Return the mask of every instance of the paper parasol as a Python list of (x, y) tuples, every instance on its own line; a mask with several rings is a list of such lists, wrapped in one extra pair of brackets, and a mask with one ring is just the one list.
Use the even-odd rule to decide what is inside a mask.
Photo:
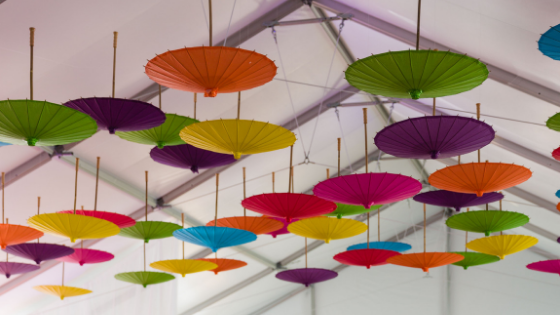
[(491, 126), (481, 121), (471, 118), (456, 116), (428, 116), (409, 119), (389, 125), (380, 131), (374, 138), (375, 144), (379, 150), (391, 155), (402, 158), (419, 159), (435, 159), (448, 158), (469, 153), (480, 149), (491, 143), (495, 136), (495, 132)]
[[(399, 252), (403, 252), (411, 249), (413, 247), (410, 245), (405, 243), (395, 242), (386, 242), (380, 241), (382, 242), (370, 242), (369, 244), (369, 248), (374, 249), (380, 249), (394, 251)], [(347, 250), (350, 251), (350, 250), (365, 249), (367, 248), (367, 243), (361, 243), (359, 244), (353, 245), (348, 247)]]
[(257, 240), (257, 236), (253, 233), (247, 231), (225, 227), (203, 226), (198, 227), (194, 227), (178, 230), (173, 232), (173, 236), (182, 241), (188, 242), (193, 244), (210, 248), (214, 252), (221, 248), (240, 245)]
[(51, 234), (69, 238), (71, 242), (75, 242), (78, 239), (94, 239), (110, 237), (119, 233), (120, 229), (116, 225), (111, 222), (93, 217), (75, 214), (57, 213), (49, 213), (32, 216), (27, 222), (30, 226), (40, 231)]
[(0, 224), (0, 247), (4, 250), (7, 246), (19, 244), (23, 243), (42, 237), (44, 233), (35, 229), (26, 226), (10, 224)]
[(421, 269), (425, 272), (429, 272), (429, 269), (455, 263), (464, 259), (463, 256), (455, 253), (439, 252), (423, 252), (419, 253), (415, 253), (405, 254), (399, 256), (395, 256), (388, 259), (387, 260), (388, 263), (401, 266)]
[[(96, 218), (105, 220), (113, 223), (122, 229), (123, 228), (134, 226), (136, 223), (136, 221), (128, 216), (117, 213), (109, 212), (105, 211), (91, 210), (76, 210), (76, 215), (82, 215)], [(57, 212), (62, 213), (73, 214), (73, 210), (66, 210), (62, 211)]]
[(145, 289), (149, 285), (163, 283), (175, 279), (173, 275), (161, 272), (141, 271), (131, 272), (120, 273), (115, 275), (115, 279), (122, 281), (142, 285)]
[(23, 243), (21, 244), (8, 246), (4, 251), (15, 256), (31, 260), (38, 264), (44, 261), (55, 259), (70, 255), (76, 251), (73, 248), (62, 245), (55, 244), (41, 243)]
[(76, 263), (82, 266), (85, 264), (91, 264), (100, 263), (112, 260), (114, 257), (114, 255), (108, 252), (98, 250), (83, 248), (77, 248), (73, 254), (57, 259), (59, 261), (70, 263)]
[(119, 235), (126, 237), (140, 239), (144, 240), (146, 244), (153, 239), (160, 239), (169, 237), (173, 236), (173, 232), (181, 228), (181, 226), (177, 224), (168, 222), (156, 221), (137, 221), (135, 225), (127, 228), (121, 229)]
[(224, 154), (232, 154), (235, 159), (239, 159), (242, 155), (254, 154), (273, 151), (285, 148), (294, 144), (296, 140), (294, 133), (280, 126), (258, 121), (234, 119), (221, 119), (219, 120), (207, 121), (191, 125), (184, 128), (180, 133), (181, 138), (187, 143), (201, 149)]
[(318, 197), (335, 202), (364, 206), (365, 208), (370, 209), (372, 205), (386, 204), (407, 199), (417, 194), (422, 188), (422, 184), (417, 180), (407, 176), (397, 174), (385, 173), (366, 173), (364, 174), (355, 174), (336, 177), (321, 182), (314, 187), (313, 192)]
[(497, 256), (501, 259), (504, 259), (506, 255), (513, 254), (531, 247), (538, 243), (538, 239), (532, 236), (516, 235), (500, 235), (496, 236), (485, 237), (471, 241), (466, 245), (468, 249), (487, 254)]
[(226, 165), (236, 161), (233, 155), (217, 153), (201, 149), (188, 144), (180, 144), (182, 145), (164, 147), (163, 149), (153, 148), (150, 152), (151, 158), (156, 162), (173, 167), (189, 169), (194, 173), (198, 173), (200, 169), (206, 169)]
[(9, 262), (5, 261), (7, 262), (0, 262), (0, 274), (1, 274), (5, 275), (8, 279), (13, 275), (26, 273), (38, 270), (40, 267), (37, 265), (29, 264), (14, 262)]
[(507, 211), (487, 210), (482, 210), (478, 211), (473, 211), (456, 214), (447, 219), (446, 225), (454, 229), (471, 232), (483, 233), (487, 236), (494, 232), (498, 232), (511, 229), (522, 226), (529, 222), (529, 217), (521, 213)]
[(531, 270), (542, 272), (559, 274), (560, 276), (560, 260), (558, 259), (553, 259), (555, 260), (550, 260), (535, 262), (527, 265), (526, 267)]
[(539, 49), (544, 55), (549, 57), (555, 60), (560, 60), (560, 25), (555, 25), (557, 26), (550, 27), (550, 29), (543, 34), (541, 36), (538, 42)]
[(370, 249), (358, 249), (345, 251), (338, 254), (333, 257), (333, 259), (341, 263), (346, 265), (359, 266), (365, 267), (368, 269), (373, 266), (378, 266), (387, 264), (387, 259), (391, 257), (401, 255), (399, 252), (388, 250), (369, 248)]
[(555, 160), (560, 161), (560, 147), (558, 148), (554, 150), (553, 149), (552, 156)]
[(468, 252), (453, 252), (463, 256), (464, 258), (463, 260), (453, 263), (453, 265), (459, 266), (466, 270), (470, 267), (475, 266), (481, 265), (488, 264), (500, 261), (499, 257), (482, 253), (474, 252)]
[[(248, 231), (258, 235), (269, 233), (276, 231), (282, 228), (283, 224), (280, 222), (271, 218), (264, 217), (246, 216), (239, 216), (237, 217), (227, 217), (218, 219), (216, 226), (221, 227), (225, 227), (238, 229)], [(206, 226), (214, 226), (215, 221), (213, 220), (206, 224)]]
[(451, 166), (439, 170), (429, 176), (429, 183), (436, 188), (455, 192), (466, 193), (475, 193), (478, 197), (482, 197), (484, 193), (498, 191), (512, 187), (522, 183), (529, 179), (532, 175), (531, 171), (524, 167), (513, 164), (495, 163), (486, 162), (482, 163), (470, 163)]
[(233, 259), (217, 258), (209, 258), (205, 259), (197, 259), (199, 260), (213, 263), (217, 265), (218, 267), (208, 271), (214, 272), (215, 276), (216, 275), (220, 272), (221, 272), (238, 269), (247, 265), (247, 263), (242, 261)]
[(158, 108), (148, 103), (136, 100), (105, 97), (93, 97), (91, 98), (82, 98), (66, 102), (63, 105), (86, 114), (92, 117), (97, 122), (97, 126), (101, 129), (108, 130), (112, 135), (117, 131), (137, 131), (156, 127), (164, 123), (166, 119), (164, 113)]
[(361, 234), (367, 230), (367, 225), (359, 221), (351, 219), (341, 219), (325, 217), (316, 217), (314, 218), (304, 219), (297, 222), (293, 223), (288, 226), (288, 231), (296, 235), (309, 238), (321, 240), (325, 241), (328, 244), (332, 240), (342, 239), (352, 237)]
[(35, 146), (50, 146), (61, 145), (80, 141), (90, 137), (97, 131), (97, 126), (94, 120), (89, 116), (72, 109), (56, 104), (43, 101), (21, 100), (5, 100), (0, 102), (0, 141), (13, 144)]
[(57, 285), (42, 285), (40, 286), (35, 286), (34, 289), (43, 293), (56, 296), (62, 300), (66, 297), (70, 297), (83, 295), (88, 294), (93, 292), (90, 290), (74, 287), (63, 286)]
[(314, 268), (301, 268), (299, 269), (295, 269), (287, 270), (280, 272), (276, 274), (276, 278), (285, 281), (297, 283), (305, 285), (307, 287), (312, 284), (330, 280), (337, 277), (338, 273), (334, 271), (326, 269)]
[(198, 122), (198, 120), (187, 117), (174, 114), (165, 114), (166, 119), (164, 123), (156, 127), (137, 131), (121, 132), (116, 132), (116, 135), (125, 140), (141, 144), (154, 145), (161, 149), (167, 146), (174, 146), (184, 144), (184, 141), (180, 138), (179, 133), (184, 127)]
[(304, 219), (326, 214), (335, 210), (337, 204), (312, 195), (289, 193), (271, 193), (267, 194), (256, 195), (242, 200), (242, 206), (246, 209), (268, 216), (283, 218), (289, 222), (293, 219)]
[(149, 61), (145, 67), (145, 72), (150, 79), (161, 85), (174, 89), (197, 93), (203, 93), (207, 97), (214, 97), (219, 93), (229, 93), (252, 89), (271, 81), (276, 74), (277, 68), (273, 62), (265, 56), (255, 52), (242, 49), (222, 46), (208, 47), (203, 46), (178, 49), (165, 52)]
[(430, 191), (416, 195), (412, 199), (418, 202), (438, 206), (452, 208), (459, 212), (463, 208), (464, 208), (482, 205), (498, 201), (504, 198), (503, 194), (495, 192), (485, 193), (483, 196), (479, 197), (475, 194), (458, 193), (444, 190), (439, 190), (437, 191)]
[(180, 274), (181, 274), (183, 278), (187, 274), (195, 273), (212, 270), (217, 268), (219, 266), (216, 264), (211, 262), (198, 260), (188, 259), (174, 259), (172, 260), (164, 260), (151, 263), (150, 267), (161, 271)]
[(365, 207), (357, 205), (350, 205), (339, 203), (337, 203), (337, 208), (332, 212), (324, 215), (329, 216), (335, 216), (340, 219), (344, 216), (349, 216), (356, 215), (369, 212), (375, 210), (376, 210), (382, 206), (383, 205), (376, 205), (369, 208), (371, 209), (366, 209)]
[[(288, 234), (290, 233), (287, 228), (289, 224), (286, 220), (287, 219), (283, 218), (271, 217), (271, 218), (280, 222), (284, 225), (283, 226), (281, 229), (265, 234), (271, 235), (274, 239), (275, 238), (279, 235)], [(292, 218), (291, 223), (298, 221), (298, 219), (293, 219)]]
[(555, 194), (556, 197), (560, 198), (560, 190), (557, 190), (557, 192)]
[(472, 89), (480, 85), (487, 79), (489, 72), (485, 64), (476, 59), (467, 56), (446, 51), (424, 50), (409, 50), (384, 53), (370, 56), (359, 60), (350, 65), (345, 72), (346, 80), (353, 86), (359, 89), (375, 95), (381, 95), (386, 97), (419, 99), (420, 98), (434, 98), (458, 94)]

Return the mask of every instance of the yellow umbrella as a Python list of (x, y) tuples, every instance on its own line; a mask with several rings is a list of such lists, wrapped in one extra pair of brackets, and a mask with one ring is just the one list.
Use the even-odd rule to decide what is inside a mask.
[(500, 259), (504, 259), (506, 255), (510, 255), (529, 248), (537, 244), (539, 239), (531, 236), (519, 235), (500, 235), (498, 236), (493, 236), (477, 239), (467, 243), (467, 248), (479, 252), (500, 257)]
[(35, 286), (34, 289), (41, 292), (59, 297), (62, 301), (66, 297), (70, 297), (82, 295), (92, 293), (92, 291), (90, 290), (75, 287), (71, 287), (58, 285), (41, 285), (39, 286)]
[(195, 260), (189, 259), (173, 259), (171, 260), (164, 260), (155, 262), (150, 264), (150, 267), (161, 271), (174, 273), (181, 274), (183, 278), (187, 274), (188, 274), (211, 270), (215, 269), (219, 266), (214, 263), (206, 261)]
[(314, 217), (316, 218), (304, 219), (288, 225), (288, 231), (299, 236), (321, 240), (324, 240), (327, 244), (332, 240), (347, 238), (361, 234), (367, 230), (367, 225), (361, 222), (352, 219), (321, 217)]

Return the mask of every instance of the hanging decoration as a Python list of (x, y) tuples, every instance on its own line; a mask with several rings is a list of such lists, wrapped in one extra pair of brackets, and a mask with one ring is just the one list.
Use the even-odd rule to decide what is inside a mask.
[(560, 147), (556, 149), (552, 152), (552, 156), (555, 160), (560, 161)]
[(532, 236), (518, 235), (500, 235), (496, 236), (492, 236), (478, 239), (472, 241), (467, 244), (467, 248), (479, 252), (497, 256), (501, 259), (504, 259), (508, 255), (530, 248), (538, 243), (538, 239)]
[(550, 260), (535, 262), (527, 265), (526, 267), (531, 270), (542, 272), (558, 274), (560, 275), (560, 260), (558, 259), (553, 259), (555, 260)]
[(549, 28), (549, 30), (542, 34), (538, 42), (539, 50), (546, 56), (551, 58), (555, 60), (560, 60), (560, 24)]
[(65, 265), (63, 261), (62, 266), (62, 285), (45, 285), (35, 286), (34, 289), (40, 292), (58, 297), (62, 300), (67, 297), (71, 297), (83, 295), (88, 294), (93, 292), (86, 289), (74, 287), (64, 286), (64, 273)]
[(20, 244), (8, 246), (4, 251), (9, 254), (34, 261), (38, 266), (41, 262), (56, 259), (70, 255), (72, 255), (75, 251), (73, 248), (62, 245), (55, 244), (41, 243), (24, 243)]
[(549, 118), (546, 123), (546, 126), (550, 129), (556, 131), (560, 131), (560, 113), (557, 113)]
[[(291, 233), (288, 231), (288, 227), (290, 223), (284, 218), (273, 217), (269, 217), (283, 224), (283, 227), (278, 230), (268, 233), (265, 234), (271, 235), (275, 239), (278, 235), (289, 234)], [(299, 221), (298, 219), (292, 219), (291, 222), (292, 223)]]
[(413, 247), (409, 244), (398, 242), (390, 242), (376, 241), (378, 242), (361, 243), (350, 246), (347, 249), (347, 251), (353, 250), (364, 249), (368, 248), (375, 249), (379, 249), (393, 251), (402, 253), (409, 250)]
[(217, 275), (221, 272), (238, 269), (242, 267), (247, 266), (247, 263), (239, 260), (222, 258), (207, 258), (205, 259), (198, 259), (198, 260), (212, 263), (217, 265), (218, 267), (208, 271), (214, 272), (215, 275)]
[(143, 244), (144, 261), (143, 265), (145, 269), (143, 271), (127, 272), (117, 274), (113, 277), (118, 280), (130, 283), (142, 285), (145, 289), (149, 285), (157, 284), (166, 282), (176, 279), (173, 275), (167, 273), (161, 272), (146, 271), (146, 243)]
[(182, 145), (171, 146), (167, 146), (162, 149), (154, 148), (150, 151), (150, 156), (155, 162), (177, 168), (189, 169), (194, 173), (198, 173), (200, 169), (206, 169), (230, 164), (236, 161), (233, 155), (217, 153), (211, 151), (203, 150), (188, 144), (180, 144)]
[(113, 70), (112, 97), (100, 97), (82, 98), (66, 102), (63, 105), (91, 116), (97, 122), (97, 126), (101, 129), (108, 130), (110, 134), (115, 134), (116, 131), (135, 131), (153, 128), (163, 124), (166, 120), (165, 114), (158, 108), (148, 103), (136, 100), (115, 98), (116, 57), (118, 32), (114, 32), (113, 49), (114, 54), (113, 59)]
[(431, 205), (455, 209), (458, 213), (463, 208), (478, 206), (498, 201), (503, 199), (504, 195), (500, 193), (494, 192), (485, 193), (483, 196), (479, 197), (475, 194), (460, 193), (443, 190), (438, 190), (436, 191), (430, 191), (419, 194), (413, 197), (413, 200), (421, 203), (425, 203)]
[(15, 262), (11, 262), (5, 261), (7, 262), (0, 262), (0, 274), (4, 275), (8, 280), (12, 275), (16, 275), (21, 274), (32, 272), (37, 270), (40, 269), (40, 266), (31, 264), (21, 263)]
[(109, 261), (113, 259), (114, 255), (108, 252), (103, 251), (99, 250), (85, 248), (79, 248), (75, 249), (74, 253), (57, 259), (58, 261), (70, 263), (75, 263), (81, 266), (85, 264), (90, 264), (101, 263)]
[(483, 210), (479, 211), (473, 211), (457, 214), (446, 220), (446, 225), (454, 229), (470, 232), (483, 233), (487, 236), (494, 232), (498, 232), (511, 229), (522, 226), (529, 222), (529, 217), (524, 214), (515, 212), (507, 211)]
[(296, 235), (308, 238), (316, 239), (325, 241), (328, 244), (332, 240), (342, 239), (352, 237), (361, 234), (367, 230), (367, 225), (358, 221), (350, 219), (342, 219), (323, 217), (316, 217), (314, 218), (304, 219), (294, 223), (291, 223), (288, 227), (288, 231)]

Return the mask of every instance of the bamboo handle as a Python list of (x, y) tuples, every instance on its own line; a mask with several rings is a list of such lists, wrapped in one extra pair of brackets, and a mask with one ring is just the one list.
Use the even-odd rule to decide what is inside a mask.
[(115, 31), (114, 33), (113, 48), (117, 48), (117, 42), (118, 36), (118, 32)]
[(338, 151), (342, 150), (341, 149), (341, 138), (339, 138), (337, 139), (338, 143)]
[(34, 27), (30, 27), (30, 46), (34, 46), (35, 29)]
[(329, 179), (330, 177), (330, 171), (327, 167), (326, 172), (326, 178)]
[(480, 120), (480, 105), (482, 104), (478, 103), (476, 104), (477, 120)]
[(362, 111), (363, 109), (363, 116), (364, 124), (365, 124), (369, 123), (367, 121), (367, 108), (363, 108)]

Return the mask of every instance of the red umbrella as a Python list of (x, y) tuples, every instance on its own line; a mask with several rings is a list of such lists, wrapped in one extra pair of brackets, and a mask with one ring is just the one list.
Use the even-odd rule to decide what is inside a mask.
[(304, 219), (326, 214), (336, 210), (336, 204), (312, 195), (291, 193), (270, 193), (266, 194), (256, 195), (248, 198), (242, 201), (242, 206), (247, 209), (268, 216), (284, 218), (289, 222), (293, 219)]
[(359, 266), (363, 266), (369, 269), (373, 266), (383, 265), (387, 264), (387, 259), (391, 257), (401, 255), (401, 253), (395, 251), (370, 248), (365, 249), (359, 249), (342, 252), (332, 257), (339, 262), (346, 265)]

